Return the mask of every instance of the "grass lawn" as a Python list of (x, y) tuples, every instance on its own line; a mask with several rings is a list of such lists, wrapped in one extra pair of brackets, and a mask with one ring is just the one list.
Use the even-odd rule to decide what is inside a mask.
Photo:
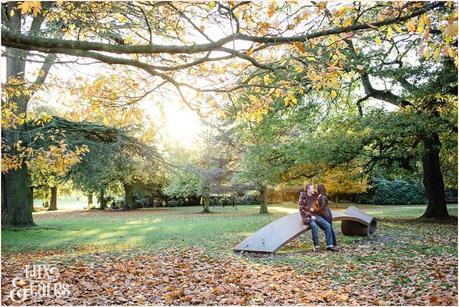
[[(34, 213), (34, 219), (38, 226), (27, 229), (2, 231), (2, 276), (5, 281), (22, 271), (16, 264), (35, 262), (57, 263), (63, 271), (63, 278), (78, 284), (79, 295), (63, 301), (48, 301), (53, 304), (143, 304), (321, 304), (383, 304), (446, 305), (457, 304), (457, 219), (441, 222), (428, 222), (414, 219), (424, 212), (426, 206), (383, 206), (355, 205), (379, 220), (376, 235), (369, 237), (346, 237), (341, 234), (339, 222), (334, 224), (340, 249), (338, 253), (321, 252), (317, 254), (311, 252), (312, 244), (309, 232), (296, 239), (274, 255), (234, 253), (232, 247), (249, 235), (275, 219), (297, 210), (297, 204), (278, 204), (269, 206), (270, 215), (258, 215), (258, 206), (213, 207), (211, 214), (202, 214), (199, 207), (141, 209), (129, 212), (105, 211), (74, 211), (40, 212)], [(145, 263), (153, 264), (140, 276), (155, 276), (159, 271), (161, 278), (167, 277), (166, 281), (147, 288), (144, 292), (157, 291), (153, 294), (138, 298), (127, 290), (116, 296), (113, 291), (124, 287), (100, 286), (104, 294), (96, 297), (85, 295), (80, 282), (92, 283), (97, 270), (105, 277), (123, 273), (123, 268), (112, 265), (117, 262), (131, 274), (125, 265), (130, 262), (129, 267), (145, 270)], [(457, 216), (457, 205), (448, 205), (449, 214)], [(343, 210), (351, 204), (338, 204), (332, 210)], [(188, 264), (191, 273), (178, 276), (177, 270), (183, 273)], [(308, 288), (313, 292), (298, 291), (299, 285)], [(165, 269), (177, 266), (174, 274)], [(165, 284), (173, 284), (174, 288), (166, 289)], [(33, 301), (38, 304), (46, 304), (46, 301)], [(197, 278), (203, 272), (210, 275)], [(247, 272), (251, 272), (249, 277), (244, 277)]]

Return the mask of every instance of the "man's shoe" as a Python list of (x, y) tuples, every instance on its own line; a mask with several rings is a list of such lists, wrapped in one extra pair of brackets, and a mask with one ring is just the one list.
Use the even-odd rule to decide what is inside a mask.
[(339, 250), (337, 248), (333, 246), (329, 246), (328, 248), (327, 246), (327, 251), (331, 251), (336, 252)]
[(320, 248), (319, 246), (314, 246), (313, 248), (313, 252), (319, 252)]

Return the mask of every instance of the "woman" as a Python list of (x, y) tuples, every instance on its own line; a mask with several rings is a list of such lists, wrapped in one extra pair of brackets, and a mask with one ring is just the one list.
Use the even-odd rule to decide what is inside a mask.
[[(318, 184), (317, 187), (318, 198), (317, 199), (318, 206), (318, 210), (323, 218), (332, 225), (332, 214), (328, 204), (328, 199), (326, 194), (326, 190), (324, 184)], [(335, 246), (337, 245), (336, 241), (336, 237), (332, 226), (332, 229), (333, 245)]]

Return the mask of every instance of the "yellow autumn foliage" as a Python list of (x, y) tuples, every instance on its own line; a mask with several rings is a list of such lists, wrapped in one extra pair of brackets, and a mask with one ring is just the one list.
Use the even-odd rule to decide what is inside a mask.
[(367, 189), (368, 185), (367, 181), (365, 177), (361, 178), (360, 175), (362, 171), (362, 168), (340, 167), (336, 167), (328, 171), (317, 179), (317, 182), (323, 183), (326, 187), (328, 195), (341, 194), (353, 194), (365, 192)]
[(21, 14), (26, 15), (24, 14), (33, 13), (34, 16), (36, 16), (40, 13), (42, 8), (41, 5), (40, 1), (21, 1), (23, 2), (19, 3), (18, 8), (21, 9)]

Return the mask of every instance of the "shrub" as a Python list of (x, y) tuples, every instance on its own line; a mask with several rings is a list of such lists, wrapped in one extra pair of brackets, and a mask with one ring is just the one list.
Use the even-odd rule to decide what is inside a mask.
[(260, 199), (259, 196), (251, 195), (247, 195), (243, 196), (240, 203), (244, 205), (251, 205), (258, 204), (260, 203)]
[(149, 206), (150, 203), (148, 198), (146, 197), (140, 197), (136, 196), (135, 198), (134, 196), (134, 203), (135, 203), (137, 208), (141, 207), (142, 208), (150, 207)]
[(377, 205), (397, 205), (420, 204), (425, 204), (427, 201), (425, 191), (423, 185), (419, 183), (415, 183), (399, 180), (390, 181), (383, 179), (377, 179), (373, 181), (373, 187), (370, 191), (370, 195), (373, 194), (373, 203)]
[(365, 192), (357, 195), (357, 203), (362, 204), (370, 204), (374, 203), (374, 196), (369, 192)]
[(215, 206), (219, 205), (219, 200), (218, 196), (211, 196), (209, 200), (209, 205), (211, 206)]
[(119, 201), (118, 204), (118, 208), (123, 211), (125, 211), (129, 209), (127, 205), (126, 204), (124, 199), (123, 199)]
[(153, 207), (163, 207), (167, 205), (167, 203), (161, 199), (157, 198), (154, 198), (153, 201)]
[(229, 198), (227, 197), (221, 197), (219, 201), (220, 205), (224, 207), (227, 206), (231, 205), (231, 202)]
[(124, 200), (123, 198), (119, 198), (111, 197), (110, 201), (108, 203), (107, 201), (107, 206), (109, 206), (114, 210), (121, 209), (124, 204)]
[(445, 197), (447, 202), (453, 203), (457, 203), (458, 193), (458, 191), (459, 190), (450, 188), (445, 190)]
[(173, 200), (169, 200), (168, 204), (167, 202), (167, 207), (179, 207), (184, 206), (185, 203), (183, 199), (171, 199)]

